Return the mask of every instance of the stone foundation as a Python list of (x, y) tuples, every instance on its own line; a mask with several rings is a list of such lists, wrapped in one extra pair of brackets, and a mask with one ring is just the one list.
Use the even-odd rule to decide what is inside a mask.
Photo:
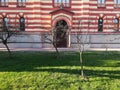
[[(84, 48), (84, 49), (97, 48), (120, 48), (120, 35), (115, 33), (116, 34), (107, 34), (100, 33), (96, 34), (91, 34), (85, 35), (87, 34), (82, 34), (82, 42), (80, 43), (84, 43), (86, 44), (82, 44)], [(53, 47), (49, 40), (45, 40), (47, 39), (43, 38), (44, 34), (36, 34), (32, 33), (34, 34), (26, 34), (18, 35), (14, 36), (9, 39), (9, 44), (8, 44), (10, 48), (51, 48)], [(70, 43), (70, 48), (76, 48), (78, 47), (77, 43), (77, 39), (75, 34), (71, 34), (70, 37), (69, 41)], [(0, 48), (3, 48), (4, 46), (1, 42), (0, 44)], [(50, 35), (49, 34), (48, 38), (52, 39), (52, 36)]]

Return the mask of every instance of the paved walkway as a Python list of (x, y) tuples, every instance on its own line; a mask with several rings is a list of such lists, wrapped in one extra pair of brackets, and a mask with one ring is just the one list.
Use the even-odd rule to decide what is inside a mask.
[[(55, 51), (55, 49), (53, 48), (10, 48), (11, 51)], [(59, 51), (78, 51), (78, 49), (76, 48), (58, 48)], [(106, 48), (91, 48), (86, 51), (106, 51)], [(120, 48), (108, 48), (107, 51), (120, 51)], [(6, 51), (6, 48), (0, 48), (0, 51)]]
[[(10, 48), (11, 51), (55, 51), (55, 48)], [(79, 49), (73, 48), (58, 48), (59, 51), (77, 51)], [(8, 49), (4, 48), (0, 48), (0, 51), (6, 51)]]

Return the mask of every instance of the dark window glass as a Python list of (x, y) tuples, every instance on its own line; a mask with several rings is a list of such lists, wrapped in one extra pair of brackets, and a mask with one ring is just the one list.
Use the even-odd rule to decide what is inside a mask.
[(5, 32), (8, 28), (8, 19), (9, 18), (5, 17), (3, 19), (3, 29)]
[(101, 31), (99, 32), (103, 31), (103, 20), (104, 19), (100, 18), (98, 20), (98, 31)]
[(20, 19), (20, 31), (25, 31), (25, 20), (22, 16)]

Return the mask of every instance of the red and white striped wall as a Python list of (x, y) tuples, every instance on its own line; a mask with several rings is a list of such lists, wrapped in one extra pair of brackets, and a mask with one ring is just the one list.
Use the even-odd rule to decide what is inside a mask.
[[(26, 21), (26, 31), (32, 31), (32, 32), (36, 31), (40, 32), (50, 30), (52, 26), (54, 26), (55, 23), (57, 19), (58, 20), (64, 19), (72, 29), (71, 28), (71, 32), (79, 31), (78, 30), (79, 23), (81, 20), (81, 30), (84, 31), (94, 32), (98, 32), (98, 19), (101, 15), (104, 21), (103, 24), (103, 32), (109, 32), (113, 31), (113, 27), (114, 27), (113, 21), (115, 17), (119, 17), (120, 8), (115, 8), (114, 5), (114, 0), (106, 0), (106, 2), (105, 7), (98, 7), (98, 5), (97, 0), (71, 0), (71, 7), (69, 8), (65, 8), (65, 12), (64, 10), (59, 10), (59, 8), (55, 8), (53, 5), (53, 1), (51, 0), (26, 0), (26, 6), (24, 7), (18, 7), (17, 4), (16, 0), (9, 0), (8, 7), (0, 7), (0, 15), (3, 15), (1, 14), (6, 13), (10, 23), (14, 22), (16, 18), (18, 23), (19, 21), (19, 15), (22, 14), (23, 14)], [(47, 29), (44, 29), (45, 27)], [(44, 28), (42, 28), (43, 26)], [(57, 10), (59, 11), (56, 11)]]

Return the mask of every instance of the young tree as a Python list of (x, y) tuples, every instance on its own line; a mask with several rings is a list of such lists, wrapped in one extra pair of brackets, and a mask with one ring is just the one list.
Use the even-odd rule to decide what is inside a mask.
[[(57, 59), (59, 57), (59, 53), (58, 46), (56, 46), (60, 43), (58, 43), (59, 41), (58, 37), (57, 39), (58, 34), (61, 41), (65, 39), (66, 37), (67, 39), (67, 34), (68, 26), (66, 25), (64, 25), (63, 21), (59, 21), (61, 22), (57, 22), (59, 23), (55, 26), (57, 27), (52, 27), (51, 31), (50, 29), (48, 33), (47, 31), (44, 35), (44, 40), (46, 40), (50, 42), (53, 46), (55, 48), (57, 55)], [(65, 38), (62, 38), (63, 37)]]
[[(112, 27), (109, 23), (111, 22), (107, 19), (109, 18), (106, 16), (106, 23), (109, 25), (106, 25), (106, 29), (109, 30), (113, 31), (115, 33), (119, 32), (119, 20), (116, 16), (115, 19), (113, 16), (114, 21), (113, 19), (113, 25)], [(113, 33), (109, 33), (109, 35), (105, 37), (104, 41), (105, 39), (105, 45), (104, 43), (106, 53), (104, 54), (107, 55), (111, 52), (109, 52), (109, 48), (108, 44), (113, 41), (119, 40), (120, 38), (119, 36), (112, 37)]]
[[(47, 41), (51, 44), (52, 44), (56, 51), (57, 57), (59, 57), (59, 52), (57, 47), (56, 44), (55, 34), (56, 34), (55, 30), (57, 29), (53, 28), (52, 30), (44, 34), (43, 38), (45, 38), (43, 39)], [(49, 36), (50, 36), (50, 37), (49, 38)]]
[(1, 42), (6, 48), (8, 52), (10, 59), (11, 57), (11, 53), (10, 49), (8, 45), (8, 41), (12, 36), (17, 35), (18, 30), (19, 32), (19, 26), (18, 28), (17, 24), (11, 25), (8, 24), (8, 18), (7, 17), (3, 17), (0, 22), (0, 38)]
[[(81, 66), (81, 76), (87, 79), (87, 77), (85, 76), (83, 64), (83, 53), (85, 44), (89, 43), (87, 41), (88, 35), (88, 31), (87, 31), (83, 33), (82, 32), (82, 20), (80, 20), (78, 26), (78, 32), (76, 34), (77, 44), (79, 52), (79, 58)], [(89, 30), (90, 23), (88, 20), (88, 28)]]

